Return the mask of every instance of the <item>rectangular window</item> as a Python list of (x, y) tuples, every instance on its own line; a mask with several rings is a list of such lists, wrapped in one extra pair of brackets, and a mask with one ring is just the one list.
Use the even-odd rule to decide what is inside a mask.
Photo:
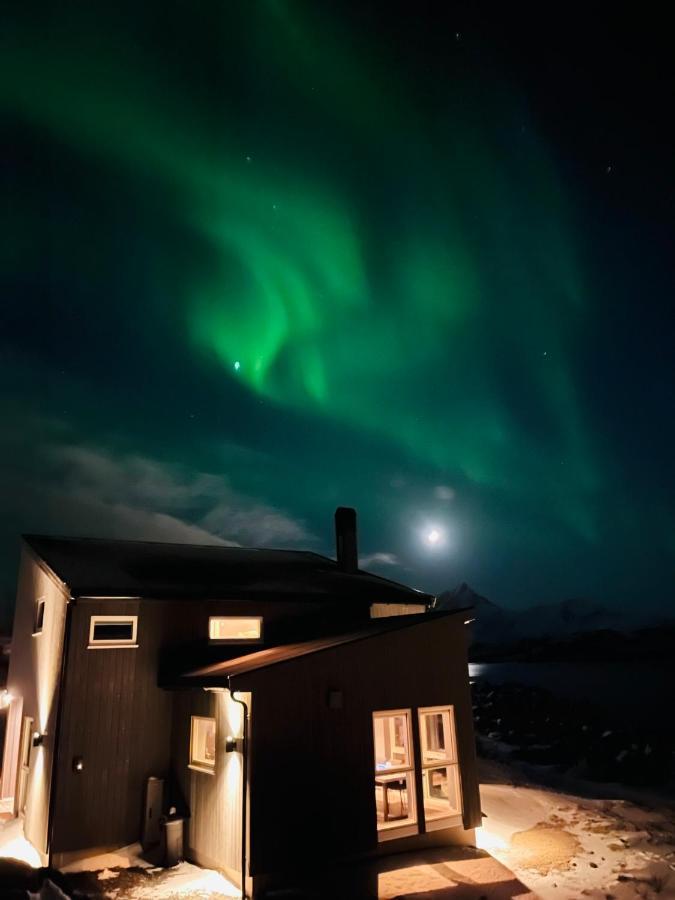
[(423, 604), (409, 604), (379, 603), (371, 603), (370, 610), (370, 617), (375, 618), (405, 615), (422, 614), (427, 611), (427, 607)]
[(189, 767), (210, 774), (215, 771), (216, 743), (216, 720), (212, 718), (196, 716), (191, 716), (190, 758)]
[(378, 833), (380, 841), (417, 833), (417, 819), (416, 810), (410, 709), (373, 713), (374, 755), (374, 783)]
[(210, 616), (209, 621), (209, 637), (211, 641), (243, 642), (254, 641), (260, 641), (262, 637), (262, 617)]
[(39, 599), (36, 604), (35, 615), (33, 630), (33, 634), (36, 635), (41, 633), (43, 629), (45, 609), (45, 599)]
[(462, 814), (459, 772), (453, 706), (419, 709), (419, 727), (421, 746), (421, 756), (424, 814), (427, 832), (452, 825), (460, 818)]
[(96, 615), (91, 617), (89, 635), (89, 649), (117, 648), (126, 647), (137, 647), (137, 616)]

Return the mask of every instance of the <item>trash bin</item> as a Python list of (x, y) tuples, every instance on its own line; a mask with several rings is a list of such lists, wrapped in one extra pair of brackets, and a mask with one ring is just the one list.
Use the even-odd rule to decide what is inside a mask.
[(158, 846), (162, 836), (161, 831), (164, 785), (164, 780), (158, 777), (150, 776), (147, 782), (145, 800), (145, 811), (141, 843), (144, 850)]
[(161, 822), (164, 836), (164, 854), (163, 865), (166, 867), (172, 867), (178, 865), (184, 858), (184, 827), (185, 817), (174, 814), (162, 818)]

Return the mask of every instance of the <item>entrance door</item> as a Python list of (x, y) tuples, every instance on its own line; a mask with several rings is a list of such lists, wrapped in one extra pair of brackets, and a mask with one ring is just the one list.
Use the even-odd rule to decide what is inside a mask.
[(7, 712), (4, 750), (2, 764), (2, 780), (0, 786), (0, 800), (3, 804), (5, 811), (10, 810), (15, 815), (14, 801), (16, 793), (22, 721), (23, 700), (19, 697), (12, 697)]
[(25, 811), (28, 779), (30, 768), (30, 761), (32, 745), (33, 719), (29, 717), (23, 717), (20, 747), (19, 767), (16, 810), (19, 815)]

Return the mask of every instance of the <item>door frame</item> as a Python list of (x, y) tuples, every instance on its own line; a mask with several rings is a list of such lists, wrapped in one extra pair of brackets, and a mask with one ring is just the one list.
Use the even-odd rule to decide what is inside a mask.
[(29, 774), (30, 774), (32, 751), (32, 739), (34, 719), (29, 716), (24, 716), (22, 720), (21, 736), (19, 748), (19, 756), (17, 770), (17, 786), (15, 794), (15, 800), (14, 807), (16, 816), (24, 813), (27, 800)]
[(22, 719), (23, 703), (23, 697), (13, 697), (8, 707), (2, 765), (2, 782), (0, 786), (0, 799), (13, 801), (16, 795)]

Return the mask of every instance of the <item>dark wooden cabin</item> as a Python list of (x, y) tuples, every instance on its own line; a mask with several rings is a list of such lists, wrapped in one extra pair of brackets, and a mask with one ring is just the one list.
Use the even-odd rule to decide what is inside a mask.
[(14, 813), (24, 817), (24, 832), (45, 861), (59, 866), (78, 857), (134, 843), (142, 837), (149, 778), (163, 779), (165, 800), (186, 815), (185, 844), (188, 859), (220, 870), (253, 897), (295, 878), (306, 867), (326, 867), (396, 850), (454, 842), (471, 842), (480, 818), (463, 612), (434, 613), (434, 597), (357, 569), (354, 511), (337, 513), (338, 560), (303, 552), (28, 536), (24, 538), (8, 685), (9, 711), (1, 788), (3, 798), (13, 798)]

